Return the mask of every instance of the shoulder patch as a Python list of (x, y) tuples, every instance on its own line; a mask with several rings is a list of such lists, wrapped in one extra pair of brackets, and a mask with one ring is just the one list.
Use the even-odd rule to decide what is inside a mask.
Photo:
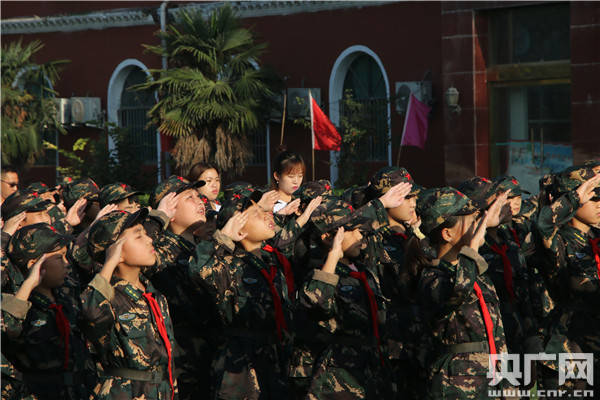
[(349, 285), (344, 285), (340, 287), (340, 291), (344, 292), (348, 292), (353, 290), (354, 288), (353, 286)]
[(119, 320), (124, 321), (128, 321), (132, 320), (136, 317), (135, 314), (131, 313), (125, 313), (118, 316)]
[(47, 324), (47, 321), (45, 320), (39, 319), (41, 320), (36, 320), (31, 323), (32, 325), (36, 327), (40, 327)]
[(581, 259), (587, 256), (586, 255), (585, 253), (576, 252), (575, 255), (578, 259)]
[(253, 284), (257, 283), (257, 279), (253, 278), (246, 277), (248, 278), (243, 278), (243, 281), (247, 284)]

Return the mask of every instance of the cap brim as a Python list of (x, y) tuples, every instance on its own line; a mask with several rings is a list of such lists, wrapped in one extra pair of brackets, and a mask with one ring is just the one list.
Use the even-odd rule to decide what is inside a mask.
[(486, 200), (481, 200), (481, 202), (476, 202), (470, 199), (469, 199), (465, 205), (457, 212), (452, 215), (460, 216), (465, 215), (469, 215), (481, 210), (487, 207), (487, 202), (484, 201)]
[(47, 209), (47, 208), (51, 203), (51, 201), (47, 200), (43, 200), (33, 205), (27, 207), (25, 211), (28, 212), (34, 212), (43, 211)]
[(127, 229), (138, 224), (143, 222), (143, 221), (147, 216), (149, 212), (149, 210), (148, 209), (144, 207), (135, 212), (128, 216), (126, 220), (121, 229), (121, 230), (120, 234)]

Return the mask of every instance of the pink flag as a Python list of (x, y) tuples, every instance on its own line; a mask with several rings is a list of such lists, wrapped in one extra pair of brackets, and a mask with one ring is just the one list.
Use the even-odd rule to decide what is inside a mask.
[(420, 101), (411, 93), (405, 119), (401, 142), (401, 145), (418, 147), (424, 150), (427, 137), (428, 123), (428, 115), (431, 109), (430, 107)]

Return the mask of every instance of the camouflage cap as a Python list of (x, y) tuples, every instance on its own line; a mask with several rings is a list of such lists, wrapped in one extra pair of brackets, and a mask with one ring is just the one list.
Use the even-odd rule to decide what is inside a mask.
[(351, 230), (359, 227), (369, 222), (359, 213), (354, 213), (354, 209), (352, 205), (341, 198), (336, 196), (327, 196), (311, 215), (310, 220), (315, 227), (322, 233), (329, 232), (343, 226), (346, 229)]
[(332, 196), (333, 194), (332, 187), (330, 181), (322, 179), (324, 180), (310, 181), (303, 184), (292, 194), (293, 198), (299, 198), (302, 205), (308, 204), (310, 201), (319, 196)]
[(142, 208), (134, 213), (132, 213), (122, 210), (113, 211), (103, 216), (94, 223), (89, 231), (87, 247), (89, 253), (95, 261), (103, 263), (105, 260), (105, 252), (113, 243), (117, 241), (120, 235), (127, 229), (140, 223), (145, 219), (149, 212), (147, 208)]
[(476, 176), (465, 181), (458, 185), (457, 189), (471, 199), (478, 207), (483, 208), (487, 207), (491, 200), (498, 192), (497, 187), (492, 181), (484, 177)]
[(57, 185), (63, 187), (74, 182), (73, 178), (69, 176), (64, 176), (57, 179)]
[(90, 178), (82, 178), (84, 179), (77, 180), (65, 186), (63, 192), (63, 197), (66, 208), (70, 208), (78, 199), (83, 198), (87, 199), (89, 201), (98, 201), (99, 186)]
[(231, 197), (226, 197), (226, 199), (223, 203), (217, 217), (217, 228), (221, 229), (234, 214), (237, 210), (241, 212), (245, 210), (255, 203), (258, 203), (262, 197), (263, 193), (262, 191), (255, 190), (251, 187), (244, 185), (238, 185), (236, 184), (234, 188), (228, 187), (225, 192)]
[(100, 206), (101, 208), (109, 204), (113, 203), (117, 203), (130, 197), (135, 196), (142, 194), (142, 192), (138, 191), (134, 191), (130, 186), (124, 183), (118, 182), (104, 186), (101, 190), (98, 197)]
[(600, 158), (596, 159), (594, 159), (586, 160), (583, 164), (583, 166), (587, 167), (592, 168), (600, 167)]
[(479, 209), (472, 200), (460, 191), (451, 187), (444, 187), (440, 188), (434, 188), (428, 189), (420, 193), (417, 203), (417, 212), (421, 219), (421, 224), (420, 229), (423, 233), (428, 234), (437, 227), (445, 222), (451, 216), (469, 215), (479, 210)]
[(511, 190), (509, 197), (513, 197), (520, 196), (523, 194), (531, 194), (530, 192), (525, 190), (521, 188), (519, 181), (513, 176), (502, 176), (495, 179), (494, 182), (496, 186), (499, 191), (506, 191)]
[(557, 174), (555, 177), (555, 190), (557, 195), (560, 195), (576, 189), (584, 182), (595, 176), (595, 174), (592, 167), (583, 166), (579, 165), (570, 167)]
[(28, 191), (35, 192), (42, 194), (51, 191), (55, 190), (55, 187), (50, 187), (44, 183), (42, 182), (34, 182), (27, 186), (26, 190)]
[(34, 192), (25, 190), (21, 191), (17, 191), (9, 196), (2, 204), (0, 208), (3, 220), (6, 221), (11, 218), (22, 212), (33, 212), (42, 211), (46, 209), (50, 203), (50, 201), (42, 199), (39, 193), (34, 191)]
[(392, 166), (388, 166), (381, 169), (374, 174), (370, 181), (370, 187), (376, 197), (383, 195), (392, 187), (400, 183), (407, 182), (412, 185), (411, 191), (409, 195), (417, 195), (423, 188), (415, 183), (408, 171), (404, 168)]
[(161, 200), (168, 194), (173, 192), (178, 194), (188, 189), (194, 188), (198, 188), (204, 186), (206, 182), (201, 180), (192, 182), (180, 176), (172, 175), (167, 179), (163, 181), (157, 186), (152, 194), (151, 194), (149, 203), (152, 208), (157, 208)]
[(229, 200), (236, 196), (246, 197), (250, 196), (253, 192), (257, 190), (252, 184), (245, 182), (233, 182), (225, 187), (223, 191), (224, 196), (224, 200)]
[(7, 255), (14, 264), (22, 269), (26, 269), (28, 261), (37, 259), (46, 253), (50, 253), (68, 245), (72, 241), (70, 237), (62, 235), (53, 227), (45, 223), (37, 223), (21, 228), (15, 232), (8, 244)]

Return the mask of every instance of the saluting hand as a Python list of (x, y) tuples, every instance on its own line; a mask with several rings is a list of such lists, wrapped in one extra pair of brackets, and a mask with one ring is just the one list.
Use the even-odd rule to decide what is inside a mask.
[(87, 200), (84, 198), (79, 198), (68, 211), (65, 218), (66, 222), (73, 227), (79, 225), (82, 221), (85, 215), (85, 207), (87, 204)]
[(325, 263), (322, 268), (323, 272), (331, 273), (335, 273), (335, 269), (338, 262), (343, 256), (343, 251), (342, 244), (344, 237), (344, 232), (345, 232), (343, 227), (339, 227), (333, 240), (332, 246)]
[(483, 244), (485, 240), (485, 236), (490, 215), (489, 211), (485, 211), (483, 215), (474, 224), (475, 228), (471, 228), (473, 231), (469, 246), (470, 247), (477, 252)]
[(413, 185), (407, 182), (402, 182), (392, 187), (383, 195), (379, 199), (382, 203), (384, 207), (389, 209), (397, 207), (401, 205), (410, 192)]
[(97, 215), (93, 222), (94, 223), (100, 219), (103, 216), (109, 213), (118, 209), (118, 206), (115, 204), (111, 204), (107, 205), (100, 210)]
[(296, 222), (302, 227), (307, 223), (312, 214), (316, 209), (322, 202), (322, 196), (317, 196), (317, 197), (311, 200), (307, 206), (305, 210), (301, 215), (301, 216), (297, 218)]
[(594, 195), (594, 191), (600, 184), (600, 174), (596, 174), (595, 176), (582, 183), (577, 189), (576, 191), (579, 197), (580, 202), (582, 205), (591, 199)]
[(25, 220), (26, 216), (26, 212), (24, 211), (8, 219), (4, 225), (2, 229), (5, 232), (12, 236), (20, 227), (21, 223)]
[(264, 210), (270, 212), (273, 210), (275, 204), (279, 198), (279, 195), (277, 190), (273, 190), (263, 194), (261, 198), (258, 203), (259, 206)]
[(120, 238), (110, 246), (108, 248), (106, 251), (105, 262), (100, 274), (102, 276), (109, 282), (110, 282), (113, 273), (118, 264), (123, 261), (122, 256), (122, 249), (125, 242), (127, 238)]
[(290, 215), (294, 213), (296, 213), (299, 208), (300, 204), (300, 199), (295, 199), (282, 208), (278, 211), (275, 213), (278, 215)]
[(179, 200), (180, 199), (175, 192), (171, 192), (162, 198), (158, 205), (157, 210), (161, 211), (165, 213), (170, 220), (175, 214)]
[(249, 216), (248, 209), (242, 213), (238, 211), (229, 219), (225, 225), (220, 231), (234, 241), (240, 241), (247, 236), (247, 232), (242, 232), (242, 230), (246, 224), (248, 220)]
[(23, 301), (27, 301), (30, 295), (32, 290), (40, 284), (46, 271), (41, 266), (48, 257), (48, 253), (44, 254), (31, 266), (28, 277), (23, 281), (23, 283), (15, 295), (15, 297)]

